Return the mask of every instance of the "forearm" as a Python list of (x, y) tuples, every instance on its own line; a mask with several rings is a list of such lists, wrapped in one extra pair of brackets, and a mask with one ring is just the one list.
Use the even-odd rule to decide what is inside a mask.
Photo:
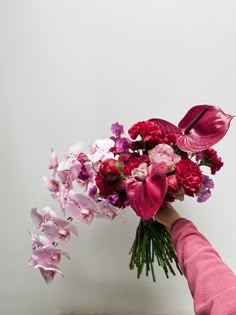
[[(176, 249), (178, 255), (179, 263), (183, 272), (187, 279), (191, 293), (194, 299), (195, 310), (196, 314), (227, 314), (236, 314), (236, 278), (233, 273), (224, 263), (217, 252), (213, 248), (206, 238), (199, 232), (192, 222), (186, 219), (178, 219), (173, 225), (171, 229), (171, 235), (172, 241)], [(222, 307), (230, 307), (230, 313), (227, 308), (222, 313)]]

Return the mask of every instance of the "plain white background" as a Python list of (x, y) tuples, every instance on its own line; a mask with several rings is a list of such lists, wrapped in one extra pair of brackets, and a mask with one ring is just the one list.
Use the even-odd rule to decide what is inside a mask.
[[(63, 261), (61, 266), (65, 274), (65, 278), (57, 277), (55, 282), (46, 286), (38, 271), (27, 266), (26, 261), (31, 252), (31, 242), (27, 231), (32, 228), (30, 210), (32, 206), (42, 207), (48, 205), (58, 211), (57, 204), (53, 202), (43, 185), (42, 176), (49, 174), (47, 169), (51, 146), (61, 155), (74, 143), (83, 141), (85, 148), (96, 139), (110, 136), (110, 123), (118, 121), (128, 127), (135, 122), (153, 117), (160, 117), (176, 124), (191, 106), (205, 103), (217, 105), (230, 114), (235, 115), (236, 47), (236, 5), (236, 1), (180, 0), (167, 1), (99, 0), (1, 0), (0, 5), (0, 59), (1, 197), (1, 250), (0, 313), (7, 315), (52, 315), (74, 311), (79, 314), (142, 315), (193, 315), (192, 300), (184, 277), (177, 276), (167, 280), (161, 270), (157, 276), (157, 284), (144, 277), (137, 281), (135, 272), (128, 269), (129, 258), (128, 253), (135, 231), (138, 219), (131, 209), (124, 211), (124, 221), (97, 221), (90, 226), (79, 224), (79, 239), (73, 238), (66, 248), (72, 256), (72, 262)], [(235, 188), (235, 119), (227, 135), (216, 147), (225, 162), (223, 169), (215, 177), (215, 187), (212, 198), (206, 204), (198, 204), (192, 198), (176, 205), (182, 215), (192, 219), (220, 253), (224, 261), (236, 272), (235, 239), (236, 235)]]

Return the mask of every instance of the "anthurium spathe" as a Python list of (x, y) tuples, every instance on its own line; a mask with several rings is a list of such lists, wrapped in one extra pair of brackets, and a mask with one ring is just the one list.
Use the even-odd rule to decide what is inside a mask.
[[(155, 214), (162, 204), (167, 190), (167, 181), (165, 173), (161, 173), (158, 163), (151, 165), (147, 167), (147, 173), (146, 178), (142, 177), (143, 178), (132, 177), (127, 180), (127, 184), (126, 189), (129, 202), (131, 206), (134, 210), (138, 216), (145, 220), (151, 219)], [(142, 176), (143, 174), (143, 165), (142, 167)]]
[(218, 142), (224, 137), (228, 130), (233, 116), (228, 114), (224, 113), (222, 109), (218, 107), (210, 105), (196, 105), (190, 109), (179, 123), (178, 126), (182, 132), (177, 140), (177, 144), (180, 149), (187, 152), (193, 153), (202, 151), (214, 145)]

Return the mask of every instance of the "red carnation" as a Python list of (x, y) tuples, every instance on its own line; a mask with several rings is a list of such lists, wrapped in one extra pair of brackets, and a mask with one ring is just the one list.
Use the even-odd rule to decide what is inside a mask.
[(131, 139), (136, 139), (139, 134), (144, 142), (160, 136), (161, 132), (161, 131), (160, 127), (154, 124), (153, 122), (149, 121), (143, 121), (135, 124), (128, 130), (129, 136), (130, 134)]
[(177, 180), (181, 186), (183, 186), (185, 193), (190, 196), (194, 196), (194, 194), (198, 192), (202, 184), (203, 175), (198, 165), (192, 161), (187, 159), (184, 159), (176, 163), (175, 168), (176, 176)]
[(224, 163), (223, 163), (221, 158), (217, 156), (217, 151), (211, 148), (209, 148), (201, 152), (197, 153), (196, 158), (197, 161), (201, 160), (200, 165), (205, 165), (211, 168), (211, 174), (215, 174), (216, 172), (220, 170)]

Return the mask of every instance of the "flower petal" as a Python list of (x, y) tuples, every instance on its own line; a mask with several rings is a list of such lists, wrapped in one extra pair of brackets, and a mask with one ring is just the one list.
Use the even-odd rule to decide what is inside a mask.
[[(189, 110), (177, 126), (182, 130), (182, 135), (179, 136), (177, 140), (177, 144), (180, 149), (184, 151), (192, 153), (202, 151), (214, 145), (222, 139), (228, 130), (233, 116), (224, 113), (221, 108), (215, 106), (209, 105), (196, 105)], [(186, 134), (186, 131), (191, 124), (197, 116), (202, 114), (201, 113), (207, 108), (206, 112), (204, 114)]]
[(162, 203), (166, 193), (167, 189), (167, 184), (166, 175), (158, 171), (159, 169), (158, 164), (154, 164), (148, 167), (148, 175), (144, 181), (138, 181), (134, 178), (128, 179), (126, 189), (128, 198), (131, 206), (134, 210), (138, 216), (145, 220), (148, 220), (153, 217), (160, 207)]
[(159, 126), (161, 130), (161, 132), (163, 136), (169, 134), (180, 134), (181, 132), (181, 131), (178, 127), (171, 123), (165, 120), (157, 118), (148, 119), (151, 121), (155, 124)]

